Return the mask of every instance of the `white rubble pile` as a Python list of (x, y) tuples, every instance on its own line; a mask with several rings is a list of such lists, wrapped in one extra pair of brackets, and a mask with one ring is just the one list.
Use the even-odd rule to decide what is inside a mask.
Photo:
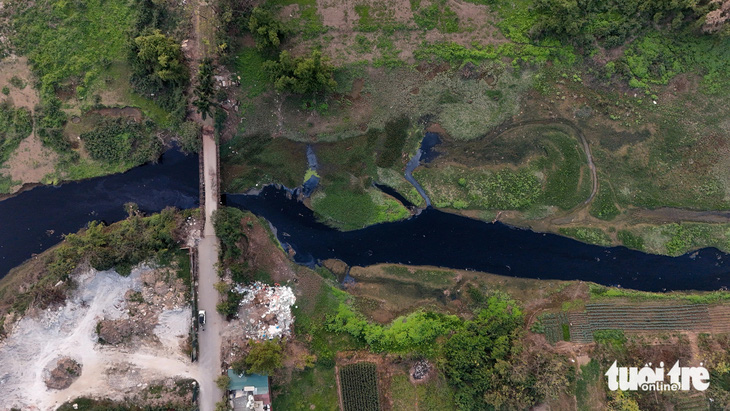
[(243, 309), (242, 318), (244, 327), (245, 337), (259, 341), (268, 340), (289, 336), (294, 319), (292, 315), (291, 308), (297, 300), (291, 288), (287, 286), (270, 286), (260, 282), (256, 282), (246, 287), (236, 285), (235, 291), (244, 295), (240, 304)]

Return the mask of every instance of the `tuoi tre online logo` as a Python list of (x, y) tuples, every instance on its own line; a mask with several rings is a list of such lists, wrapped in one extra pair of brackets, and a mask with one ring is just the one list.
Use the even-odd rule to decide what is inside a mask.
[[(709, 386), (709, 372), (700, 362), (700, 367), (680, 367), (678, 360), (665, 376), (664, 364), (662, 361), (659, 368), (650, 368), (651, 363), (641, 368), (633, 367), (618, 367), (615, 361), (605, 374), (607, 378), (608, 386), (611, 391), (635, 391), (639, 390), (646, 391), (688, 391), (692, 388), (699, 391), (705, 391)], [(669, 376), (669, 383), (665, 380)]]

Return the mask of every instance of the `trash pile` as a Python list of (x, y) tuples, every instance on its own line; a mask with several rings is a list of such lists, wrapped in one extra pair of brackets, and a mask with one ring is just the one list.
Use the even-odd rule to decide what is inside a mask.
[(243, 309), (240, 313), (244, 328), (245, 338), (261, 341), (288, 336), (294, 319), (291, 312), (291, 308), (297, 300), (291, 288), (277, 284), (273, 287), (258, 281), (245, 287), (236, 286), (235, 291), (244, 295), (240, 304)]

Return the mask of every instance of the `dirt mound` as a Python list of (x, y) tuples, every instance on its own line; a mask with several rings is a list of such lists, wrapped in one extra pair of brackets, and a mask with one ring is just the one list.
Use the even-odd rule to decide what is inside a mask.
[[(104, 344), (117, 345), (122, 343), (131, 341), (131, 337), (136, 336), (145, 336), (150, 334), (154, 328), (155, 324), (150, 324), (150, 321), (140, 321), (136, 318), (132, 319), (103, 320), (98, 323), (97, 328), (99, 343)], [(156, 323), (156, 318), (154, 322)]]
[(49, 371), (44, 379), (46, 386), (50, 389), (55, 389), (59, 390), (67, 388), (81, 375), (82, 367), (77, 361), (69, 357), (60, 357), (55, 363), (55, 368)]
[(155, 327), (158, 325), (160, 313), (164, 310), (176, 310), (185, 305), (185, 296), (186, 288), (182, 280), (176, 278), (174, 270), (163, 268), (142, 273), (141, 278), (143, 286), (140, 291), (131, 289), (126, 292), (124, 298), (127, 309), (126, 315), (121, 318), (113, 319), (105, 318), (97, 324), (98, 341), (102, 344), (116, 345), (126, 343), (136, 344), (136, 337), (144, 338), (154, 334)]

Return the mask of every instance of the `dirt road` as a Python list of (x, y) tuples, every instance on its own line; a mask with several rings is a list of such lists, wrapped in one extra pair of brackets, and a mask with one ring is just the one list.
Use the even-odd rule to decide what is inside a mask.
[[(162, 322), (145, 341), (132, 347), (104, 345), (97, 343), (96, 326), (101, 318), (123, 318), (126, 314), (125, 295), (129, 289), (140, 290), (143, 286), (142, 273), (151, 269), (144, 267), (134, 269), (130, 276), (123, 277), (112, 271), (98, 272), (90, 269), (76, 278), (78, 289), (62, 307), (45, 311), (39, 315), (24, 317), (0, 347), (0, 411), (16, 407), (26, 410), (45, 410), (54, 409), (67, 400), (81, 396), (97, 396), (120, 400), (140, 391), (141, 386), (154, 380), (178, 377), (199, 379), (198, 370), (179, 349), (181, 341), (186, 338), (191, 318), (189, 308), (181, 307), (171, 310), (163, 310), (161, 314)], [(61, 355), (72, 358), (82, 365), (81, 375), (70, 387), (58, 390), (48, 389), (44, 382), (45, 369)]]
[(206, 311), (207, 317), (205, 328), (199, 332), (199, 345), (200, 353), (199, 357), (200, 375), (200, 411), (213, 411), (216, 402), (222, 398), (223, 393), (215, 384), (215, 380), (220, 374), (221, 357), (220, 359), (221, 335), (225, 320), (216, 312), (216, 305), (218, 301), (218, 291), (213, 287), (218, 278), (216, 266), (218, 255), (218, 242), (213, 225), (212, 216), (218, 205), (217, 157), (218, 149), (212, 131), (205, 131), (203, 138), (204, 175), (205, 193), (205, 214), (206, 220), (203, 237), (198, 243), (198, 271), (199, 275), (198, 286), (198, 308)]

